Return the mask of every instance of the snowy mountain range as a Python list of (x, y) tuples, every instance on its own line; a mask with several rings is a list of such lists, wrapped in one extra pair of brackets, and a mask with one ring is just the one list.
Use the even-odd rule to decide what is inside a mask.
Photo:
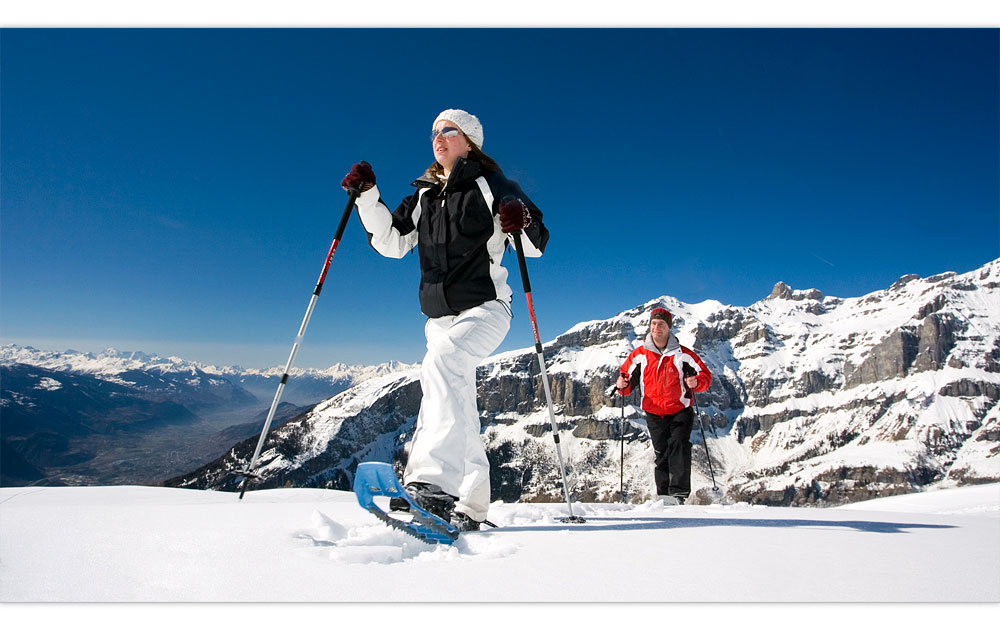
[[(795, 290), (779, 282), (768, 297), (747, 307), (728, 306), (712, 300), (690, 305), (664, 295), (605, 320), (582, 322), (544, 346), (564, 452), (569, 456), (573, 494), (580, 501), (612, 501), (621, 495), (637, 503), (652, 497), (652, 452), (636, 399), (625, 404), (607, 392), (626, 354), (645, 338), (650, 309), (663, 305), (673, 313), (679, 341), (698, 352), (714, 374), (713, 386), (696, 400), (700, 419), (693, 432), (696, 488), (721, 487), (729, 501), (774, 505), (832, 505), (938, 487), (983, 483), (1000, 479), (1000, 259), (966, 274), (950, 272), (926, 278), (904, 276), (887, 289), (856, 298), (832, 298), (815, 289)], [(375, 378), (341, 393), (274, 431), (260, 460), (261, 488), (301, 486), (348, 490), (358, 461), (406, 461), (403, 446), (412, 432), (420, 400), (419, 371), (411, 369)], [(508, 501), (559, 501), (561, 487), (534, 351), (527, 349), (492, 356), (478, 368), (482, 433), (492, 465), (493, 498)], [(246, 440), (209, 465), (167, 482), (182, 487), (234, 489), (236, 481), (228, 471), (246, 466), (256, 441)]]
[[(239, 439), (258, 433), (263, 423), (263, 412), (270, 404), (284, 368), (261, 370), (206, 365), (177, 358), (110, 349), (98, 354), (73, 351), (55, 352), (14, 345), (0, 346), (0, 412), (2, 416), (2, 485), (47, 484), (153, 483), (213, 459)], [(350, 366), (338, 364), (324, 370), (294, 370), (276, 417), (279, 424), (318, 402), (361, 381), (407, 366), (395, 362), (374, 366)]]
[[(44, 351), (27, 346), (9, 345), (0, 346), (0, 365), (29, 365), (53, 371), (93, 376), (102, 380), (125, 385), (149, 387), (153, 382), (166, 382), (168, 388), (209, 386), (208, 388), (233, 385), (243, 388), (259, 399), (269, 402), (284, 371), (284, 366), (258, 369), (235, 366), (218, 366), (189, 361), (173, 356), (164, 358), (154, 354), (110, 348), (98, 354), (74, 351)], [(360, 366), (336, 363), (325, 369), (305, 369), (293, 367), (290, 371), (290, 378), (282, 399), (297, 404), (314, 403), (363, 380), (409, 367), (403, 363), (391, 361), (373, 366)], [(159, 378), (151, 380), (150, 374)]]

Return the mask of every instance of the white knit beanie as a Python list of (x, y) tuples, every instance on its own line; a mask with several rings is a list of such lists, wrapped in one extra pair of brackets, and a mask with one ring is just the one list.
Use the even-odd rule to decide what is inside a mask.
[(439, 114), (432, 125), (432, 130), (439, 120), (447, 120), (455, 123), (468, 139), (480, 149), (482, 149), (484, 138), (482, 125), (477, 117), (461, 109), (446, 109)]

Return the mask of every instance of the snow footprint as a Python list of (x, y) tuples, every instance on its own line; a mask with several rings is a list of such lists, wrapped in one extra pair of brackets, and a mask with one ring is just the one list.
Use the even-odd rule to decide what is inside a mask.
[(310, 529), (296, 533), (297, 538), (309, 541), (312, 546), (326, 549), (329, 560), (347, 564), (393, 564), (410, 561), (427, 562), (498, 558), (509, 556), (516, 552), (516, 546), (506, 544), (487, 536), (462, 536), (454, 545), (434, 545), (417, 540), (405, 534), (379, 524), (346, 527), (318, 511), (313, 511)]

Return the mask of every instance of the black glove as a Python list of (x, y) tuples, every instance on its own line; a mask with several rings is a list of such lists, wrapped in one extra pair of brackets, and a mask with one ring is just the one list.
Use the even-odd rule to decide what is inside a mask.
[(353, 165), (350, 172), (342, 179), (341, 186), (346, 190), (355, 189), (364, 192), (371, 189), (375, 185), (376, 181), (375, 175), (370, 164), (364, 161)]
[(503, 200), (499, 210), (499, 214), (501, 225), (501, 230), (505, 233), (510, 233), (525, 229), (530, 226), (532, 221), (530, 213), (526, 205), (520, 199), (513, 197), (508, 197)]

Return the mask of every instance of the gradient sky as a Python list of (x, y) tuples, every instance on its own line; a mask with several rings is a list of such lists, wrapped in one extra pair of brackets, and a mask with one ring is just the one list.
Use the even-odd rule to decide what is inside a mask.
[[(140, 350), (222, 365), (284, 365), (347, 198), (338, 183), (356, 160), (373, 164), (384, 199), (394, 208), (432, 159), (428, 131), (439, 110), (455, 107), (474, 112), (485, 126), (484, 148), (541, 208), (552, 237), (544, 258), (528, 261), (542, 340), (549, 340), (580, 321), (605, 318), (661, 295), (745, 305), (766, 297), (777, 281), (845, 298), (886, 288), (902, 275), (968, 271), (1000, 256), (998, 29), (564, 29), (489, 30), (483, 29), (4, 29), (0, 35), (0, 339), (53, 350)], [(392, 261), (372, 251), (355, 216), (337, 253), (296, 366), (421, 360), (424, 342), (416, 255)], [(504, 257), (514, 291), (515, 320), (501, 351), (531, 346), (532, 337), (513, 252)]]

